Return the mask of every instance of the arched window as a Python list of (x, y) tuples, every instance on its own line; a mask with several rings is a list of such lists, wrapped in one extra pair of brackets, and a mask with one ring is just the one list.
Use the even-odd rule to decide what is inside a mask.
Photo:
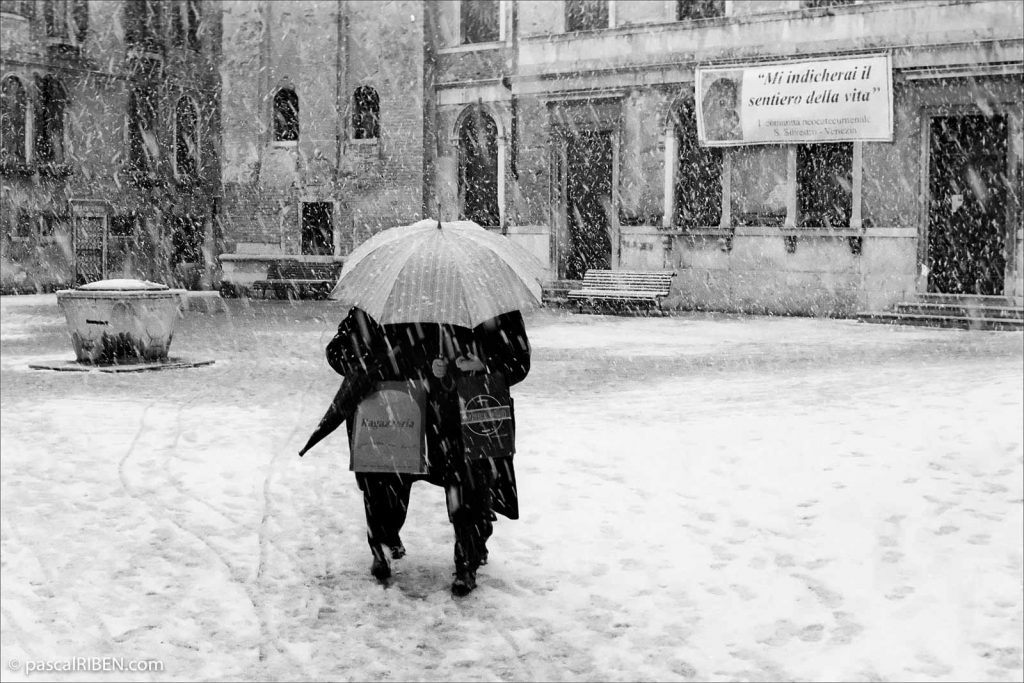
[(377, 139), (380, 133), (379, 128), (380, 113), (379, 106), (379, 97), (376, 91), (370, 86), (361, 86), (354, 91), (353, 100), (353, 109), (352, 122), (354, 139)]
[(63, 40), (75, 45), (81, 45), (85, 40), (88, 29), (88, 5), (86, 0), (45, 0), (43, 11), (47, 36)]
[(151, 86), (145, 85), (135, 88), (131, 93), (129, 103), (129, 125), (128, 129), (129, 163), (131, 170), (140, 176), (146, 175), (155, 170), (155, 164), (159, 157), (159, 144), (156, 136), (157, 108), (157, 98), (155, 89)]
[(173, 38), (175, 45), (186, 47), (193, 50), (199, 50), (199, 24), (201, 20), (201, 14), (199, 0), (186, 0), (171, 9), (172, 16)]
[(188, 97), (183, 97), (178, 100), (175, 111), (175, 162), (177, 174), (184, 179), (197, 179), (199, 170), (198, 109), (194, 101)]
[(64, 143), (66, 96), (64, 88), (58, 80), (52, 76), (47, 75), (37, 80), (39, 97), (34, 120), (35, 125), (34, 156), (38, 163), (64, 163)]
[(501, 225), (498, 201), (498, 189), (497, 128), (492, 117), (480, 107), (474, 107), (463, 120), (458, 131), (459, 148), (458, 181), (460, 216), (486, 227), (493, 227)]
[(0, 90), (0, 162), (26, 162), (26, 125), (27, 101), (25, 89), (20, 80), (12, 75), (3, 80)]
[(299, 102), (296, 92), (289, 88), (282, 88), (274, 95), (274, 141), (297, 141), (299, 137)]

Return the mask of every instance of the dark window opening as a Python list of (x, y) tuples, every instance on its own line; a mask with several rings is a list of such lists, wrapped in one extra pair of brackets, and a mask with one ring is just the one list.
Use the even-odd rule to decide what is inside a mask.
[(855, 0), (801, 0), (801, 8), (825, 8), (845, 6), (853, 5)]
[(132, 171), (140, 175), (148, 175), (155, 170), (157, 161), (160, 155), (159, 144), (156, 134), (157, 110), (157, 94), (153, 86), (143, 86), (133, 90), (129, 103), (129, 126), (128, 130), (129, 144), (129, 165)]
[(676, 5), (676, 20), (687, 20), (711, 18), (724, 16), (724, 0), (677, 0)]
[(201, 14), (198, 0), (185, 0), (171, 8), (172, 20), (172, 39), (177, 47), (187, 47), (193, 50), (199, 50), (199, 25), (201, 18)]
[(723, 155), (721, 148), (702, 147), (698, 141), (694, 104), (692, 100), (687, 100), (676, 109), (676, 125), (677, 159), (674, 201), (674, 224), (683, 228), (719, 226), (721, 220)]
[(496, 227), (500, 225), (500, 215), (498, 201), (497, 128), (493, 118), (479, 107), (474, 107), (470, 114), (466, 116), (459, 128), (459, 162), (458, 185), (461, 217), (475, 222), (484, 227)]
[(518, 105), (518, 98), (512, 97), (510, 103), (510, 124), (509, 147), (509, 171), (512, 178), (519, 179), (518, 162), (518, 122), (519, 118)]
[(607, 0), (567, 0), (565, 4), (565, 20), (566, 32), (573, 32), (609, 28), (609, 13)]
[(282, 88), (274, 95), (274, 141), (297, 141), (299, 137), (299, 103), (297, 95), (294, 90), (287, 88)]
[(0, 0), (0, 12), (14, 14), (31, 19), (34, 13), (34, 0)]
[(302, 204), (301, 250), (303, 254), (312, 255), (332, 255), (334, 251), (333, 224), (333, 204), (328, 202), (308, 202)]
[(176, 108), (176, 119), (175, 138), (176, 154), (175, 158), (177, 171), (180, 176), (186, 179), (194, 179), (198, 176), (199, 164), (198, 117), (196, 105), (190, 98), (184, 97), (178, 101)]
[(490, 42), (499, 41), (499, 0), (463, 0), (460, 4), (460, 19), (461, 41), (464, 44)]
[(56, 38), (69, 38), (67, 19), (67, 4), (66, 0), (46, 0), (43, 5), (43, 11), (47, 37)]
[(612, 202), (613, 150), (613, 135), (612, 131), (574, 130), (567, 137), (565, 149), (565, 199), (568, 248), (558, 269), (568, 279), (582, 279), (588, 269), (607, 269), (611, 267), (612, 248), (610, 226), (615, 207)]
[(25, 89), (19, 79), (12, 76), (4, 79), (0, 93), (0, 163), (21, 162), (26, 162), (26, 126), (27, 102)]
[(133, 0), (123, 3), (125, 35), (126, 42), (131, 46), (154, 50), (159, 49), (162, 24), (163, 1), (155, 0)]
[(849, 143), (798, 144), (797, 151), (797, 197), (798, 225), (816, 227), (849, 227), (852, 210), (852, 190), (853, 144)]
[(70, 234), (72, 220), (71, 215), (46, 213), (41, 216), (39, 222), (39, 238), (48, 240), (52, 239), (59, 234)]
[(134, 215), (116, 215), (110, 218), (109, 236), (114, 237), (126, 238), (134, 235), (136, 221)]
[(14, 237), (26, 239), (35, 237), (36, 221), (35, 217), (26, 210), (20, 209), (17, 214)]
[(203, 249), (204, 237), (203, 221), (201, 217), (189, 215), (182, 216), (168, 216), (165, 220), (165, 225), (170, 228), (172, 252), (170, 258), (170, 265), (174, 267), (180, 264), (196, 263), (200, 264), (204, 263)]
[(37, 81), (39, 97), (39, 105), (36, 110), (35, 123), (35, 160), (40, 163), (64, 163), (64, 124), (66, 100), (65, 92), (59, 81), (51, 76), (45, 76)]
[(379, 137), (379, 122), (380, 118), (379, 97), (376, 91), (371, 86), (361, 86), (354, 91), (353, 100), (353, 113), (352, 122), (354, 139), (375, 139)]

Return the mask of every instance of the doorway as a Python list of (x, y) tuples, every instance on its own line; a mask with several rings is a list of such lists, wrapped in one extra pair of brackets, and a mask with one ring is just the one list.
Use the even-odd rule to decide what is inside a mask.
[(568, 250), (564, 263), (564, 278), (581, 280), (588, 269), (610, 269), (612, 250), (611, 234), (612, 206), (613, 135), (611, 131), (575, 131), (566, 137), (566, 224), (568, 228)]
[(301, 253), (305, 255), (332, 255), (334, 251), (333, 226), (333, 204), (329, 202), (303, 202), (301, 212)]
[(75, 235), (74, 239), (75, 259), (75, 282), (79, 285), (104, 279), (106, 275), (105, 243), (106, 221), (105, 216), (87, 215), (80, 215), (75, 217)]
[(1007, 203), (1007, 117), (971, 115), (933, 117), (930, 121), (929, 205), (927, 243), (928, 292), (947, 294), (1000, 295), (1004, 294), (1005, 250)]

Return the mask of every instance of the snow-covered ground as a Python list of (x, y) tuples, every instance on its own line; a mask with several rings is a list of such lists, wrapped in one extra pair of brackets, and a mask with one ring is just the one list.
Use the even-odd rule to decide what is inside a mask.
[[(0, 448), (2, 452), (2, 677), (24, 679), (24, 663), (102, 656), (160, 660), (164, 671), (116, 678), (192, 680), (1022, 680), (1022, 538), (1024, 534), (1024, 352), (1020, 333), (891, 328), (838, 320), (700, 315), (647, 319), (537, 312), (528, 319), (535, 359), (530, 377), (514, 389), (519, 429), (517, 462), (523, 518), (498, 521), (477, 591), (459, 601), (450, 596), (452, 536), (440, 488), (416, 485), (395, 583), (383, 590), (370, 576), (360, 495), (349, 471), (342, 429), (301, 459), (296, 454), (338, 386), (321, 353), (341, 314), (328, 302), (229, 302), (227, 313), (188, 312), (180, 323), (171, 354), (217, 361), (203, 368), (134, 374), (66, 373), (29, 370), (30, 361), (73, 357), (54, 296), (0, 297)], [(45, 678), (111, 680), (111, 675), (78, 673)]]

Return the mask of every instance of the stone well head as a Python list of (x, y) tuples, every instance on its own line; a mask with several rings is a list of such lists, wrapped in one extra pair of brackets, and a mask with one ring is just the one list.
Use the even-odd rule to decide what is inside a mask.
[(77, 360), (82, 363), (109, 364), (161, 361), (166, 359), (177, 319), (184, 303), (185, 290), (169, 288), (165, 285), (147, 281), (128, 279), (113, 279), (90, 283), (71, 290), (57, 291), (57, 301), (66, 318)]

